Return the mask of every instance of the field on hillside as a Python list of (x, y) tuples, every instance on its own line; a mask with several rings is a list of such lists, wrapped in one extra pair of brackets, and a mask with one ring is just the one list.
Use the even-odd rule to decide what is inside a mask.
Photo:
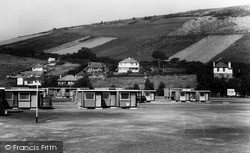
[(212, 61), (216, 61), (216, 60), (220, 59), (224, 61), (229, 61), (233, 62), (246, 63), (250, 64), (250, 34), (247, 34), (245, 35), (233, 45), (228, 48), (223, 52), (215, 57)]
[(157, 18), (150, 20), (135, 20), (133, 24), (129, 24), (132, 22), (123, 22), (122, 20), (115, 23), (114, 24), (110, 23), (99, 24), (86, 26), (78, 27), (69, 30), (72, 32), (76, 33), (80, 33), (94, 36), (105, 37), (129, 38), (152, 38), (165, 35), (169, 33), (173, 30), (180, 26), (189, 19), (191, 18), (189, 17), (180, 17), (178, 18)]
[[(116, 38), (108, 37), (97, 37), (89, 39), (88, 38), (90, 37), (87, 37), (83, 38), (76, 40), (72, 42), (67, 43), (54, 48), (47, 50), (43, 52), (47, 52), (59, 54), (65, 54), (69, 53), (71, 54), (76, 52), (82, 48), (92, 48), (106, 43), (115, 39)], [(85, 38), (89, 40), (84, 41)]]
[(8, 47), (16, 49), (22, 48), (23, 49), (32, 49), (36, 51), (41, 51), (52, 48), (60, 46), (60, 45), (68, 43), (78, 39), (86, 37), (87, 35), (76, 33), (69, 32), (68, 30), (60, 30), (62, 31), (58, 31), (50, 33), (50, 34), (34, 38), (25, 41), (17, 42), (6, 46)]
[(212, 59), (217, 55), (222, 52), (226, 49), (231, 45), (233, 44), (243, 36), (243, 34), (239, 34), (237, 35), (211, 35), (204, 38), (198, 42), (187, 48), (181, 51), (170, 57), (170, 59), (175, 58), (179, 58), (180, 60), (193, 61), (199, 61), (205, 63), (209, 62)]
[(40, 34), (34, 34), (26, 36), (19, 37), (7, 40), (1, 41), (0, 42), (0, 46), (4, 45), (8, 45), (9, 44), (18, 42), (23, 41), (34, 38), (41, 36), (44, 36), (50, 34), (48, 33), (44, 33)]
[(18, 72), (29, 67), (33, 65), (35, 65), (39, 63), (41, 64), (48, 61), (37, 59), (28, 58), (12, 56), (8, 55), (0, 54), (0, 84), (2, 84), (7, 75)]
[[(151, 80), (150, 81), (154, 83), (154, 88), (157, 89), (160, 82), (163, 82), (166, 86), (167, 87), (190, 87), (196, 87), (196, 76), (194, 75), (182, 75), (180, 76), (175, 75), (171, 76), (150, 76), (147, 78)], [(105, 80), (99, 79), (91, 79), (91, 82), (94, 87), (110, 87), (111, 85), (115, 85), (115, 86), (120, 88), (133, 87), (134, 84), (136, 83), (141, 86), (142, 89), (144, 89), (144, 84), (146, 79), (143, 77), (112, 77), (110, 78), (106, 78)]]
[(148, 61), (153, 60), (152, 55), (153, 51), (161, 51), (165, 53), (167, 57), (169, 57), (182, 50), (188, 47), (197, 42), (203, 38), (203, 36), (176, 36), (171, 37), (167, 36), (163, 36), (152, 39), (143, 39), (139, 40), (130, 38), (119, 38), (117, 39), (100, 46), (96, 47), (92, 49), (97, 56), (107, 56), (116, 59), (123, 59), (127, 57), (133, 57), (137, 59), (139, 59), (143, 61)]

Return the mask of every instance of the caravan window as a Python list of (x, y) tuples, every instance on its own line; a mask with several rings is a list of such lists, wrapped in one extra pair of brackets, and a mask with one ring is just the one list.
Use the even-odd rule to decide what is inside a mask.
[(123, 92), (125, 93), (121, 93), (121, 100), (130, 100), (130, 96), (129, 92)]
[(25, 92), (23, 93), (19, 93), (19, 100), (30, 100), (30, 93)]
[(11, 92), (6, 92), (5, 95), (5, 99), (8, 100), (13, 100), (13, 93)]
[(85, 99), (90, 100), (94, 100), (95, 99), (94, 96), (95, 98), (95, 93), (93, 92), (86, 92), (85, 95)]

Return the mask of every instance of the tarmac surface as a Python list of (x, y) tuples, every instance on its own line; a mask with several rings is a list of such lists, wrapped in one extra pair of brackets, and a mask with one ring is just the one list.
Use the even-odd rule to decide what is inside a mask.
[(196, 103), (166, 102), (158, 101), (151, 103), (146, 103), (138, 104), (138, 109), (104, 109), (100, 110), (90, 109), (80, 109), (70, 102), (56, 102), (53, 104), (55, 109), (39, 110), (39, 123), (35, 123), (35, 110), (27, 110), (17, 111), (6, 116), (0, 116), (0, 141), (53, 141), (63, 141), (64, 145), (64, 152), (71, 153), (71, 152), (82, 153), (86, 152), (129, 153), (137, 152), (160, 153), (202, 153), (206, 152), (221, 153), (227, 152), (238, 153), (250, 153), (250, 104), (246, 103)]

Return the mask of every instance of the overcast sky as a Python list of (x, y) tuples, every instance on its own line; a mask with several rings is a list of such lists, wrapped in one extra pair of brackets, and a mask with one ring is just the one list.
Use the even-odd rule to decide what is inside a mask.
[(1, 21), (0, 26), (0, 40), (4, 40), (19, 36), (40, 32), (49, 30), (53, 28), (57, 28), (71, 26), (89, 24), (104, 21), (108, 21), (120, 19), (125, 19), (135, 17), (140, 17), (156, 15), (160, 15), (179, 12), (196, 9), (211, 8), (250, 4), (250, 0), (0, 0), (0, 17)]

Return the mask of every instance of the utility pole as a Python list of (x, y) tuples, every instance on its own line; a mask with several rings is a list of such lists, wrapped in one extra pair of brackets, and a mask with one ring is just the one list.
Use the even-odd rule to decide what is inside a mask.
[(36, 106), (36, 123), (38, 123), (38, 113), (39, 99), (39, 95), (38, 88), (38, 84), (35, 86), (37, 87), (36, 90), (36, 96), (37, 94), (36, 103), (37, 101)]

